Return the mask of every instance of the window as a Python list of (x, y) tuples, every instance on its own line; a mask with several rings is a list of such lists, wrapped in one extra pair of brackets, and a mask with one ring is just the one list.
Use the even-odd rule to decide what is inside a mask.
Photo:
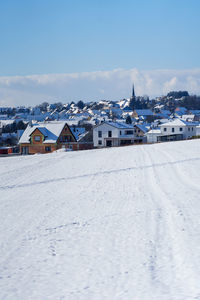
[(40, 136), (35, 136), (34, 139), (36, 142), (40, 141)]
[(65, 136), (67, 142), (71, 142), (72, 140), (72, 139), (71, 135), (66, 135), (68, 136)]
[(167, 130), (167, 128), (164, 128), (165, 133)]
[[(133, 130), (128, 130), (124, 133), (127, 135), (132, 135), (133, 134)], [(139, 131), (138, 130), (138, 132), (139, 132)]]
[(120, 131), (120, 136), (122, 133), (120, 129)]
[(102, 131), (98, 131), (98, 137), (101, 138), (102, 136)]
[(192, 130), (193, 132), (193, 128), (192, 126)]
[(183, 128), (181, 127), (178, 129), (181, 131), (183, 131)]
[(172, 128), (172, 132), (174, 132), (174, 128)]
[(112, 137), (112, 131), (108, 131), (108, 137)]
[(51, 152), (51, 146), (46, 146), (45, 149), (46, 152)]
[(188, 131), (190, 131), (190, 127), (188, 127)]
[(102, 140), (98, 140), (98, 145), (102, 145)]
[(71, 135), (64, 135), (60, 137), (60, 141), (61, 143), (70, 142), (72, 141)]

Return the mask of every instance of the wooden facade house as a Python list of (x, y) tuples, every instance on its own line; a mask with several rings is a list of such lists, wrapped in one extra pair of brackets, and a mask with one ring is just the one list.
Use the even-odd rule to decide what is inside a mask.
[(49, 153), (59, 149), (64, 148), (67, 150), (80, 150), (89, 149), (93, 148), (93, 142), (85, 142), (83, 139), (83, 133), (81, 134), (78, 129), (74, 130), (74, 128), (70, 128), (66, 122), (46, 122), (30, 125), (27, 127), (19, 141), (20, 149), (20, 153), (23, 154)]

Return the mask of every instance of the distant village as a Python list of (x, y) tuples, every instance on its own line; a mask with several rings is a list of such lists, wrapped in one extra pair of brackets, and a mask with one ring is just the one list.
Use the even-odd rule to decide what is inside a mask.
[(45, 102), (34, 107), (0, 107), (0, 156), (25, 154), (48, 153), (61, 149), (68, 151), (77, 150), (84, 150), (97, 148), (122, 146), (138, 144), (163, 142), (197, 138), (200, 138), (200, 97), (193, 95), (189, 95), (187, 91), (170, 92), (165, 96), (155, 98), (150, 100), (148, 96), (142, 97), (135, 95), (134, 86), (132, 86), (132, 93), (130, 98), (117, 101), (102, 100), (98, 102), (84, 102), (80, 100), (76, 103), (72, 102), (68, 104), (57, 103), (51, 104)]

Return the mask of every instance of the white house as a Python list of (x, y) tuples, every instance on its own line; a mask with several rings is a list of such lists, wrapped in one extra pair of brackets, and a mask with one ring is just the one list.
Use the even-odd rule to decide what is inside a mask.
[(196, 128), (198, 124), (193, 122), (187, 122), (178, 118), (173, 120), (166, 123), (160, 125), (159, 128), (150, 130), (146, 135), (147, 137), (147, 142), (152, 143), (150, 142), (155, 142), (172, 141), (186, 139), (190, 138), (196, 135)]
[(147, 143), (154, 143), (158, 142), (159, 138), (161, 135), (161, 130), (158, 128), (154, 129), (152, 129), (145, 134), (147, 138)]
[(133, 144), (134, 142), (134, 127), (135, 126), (124, 123), (116, 122), (104, 122), (100, 124), (99, 124), (93, 128), (93, 137), (94, 147), (108, 147), (126, 145)]

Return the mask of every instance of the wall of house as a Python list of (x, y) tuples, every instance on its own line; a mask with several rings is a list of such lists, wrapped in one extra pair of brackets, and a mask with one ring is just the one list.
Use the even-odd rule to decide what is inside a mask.
[(196, 126), (196, 136), (200, 136), (200, 126)]
[(61, 133), (58, 139), (57, 145), (58, 149), (63, 148), (67, 149), (65, 150), (70, 150), (74, 151), (78, 150), (77, 142), (74, 136), (69, 128), (67, 124), (66, 124)]
[[(20, 144), (20, 153), (23, 154), (23, 147), (28, 147), (28, 153), (26, 154), (31, 154), (42, 153), (40, 154), (50, 153), (58, 149), (57, 145), (55, 144)], [(46, 147), (50, 147), (51, 149), (51, 151), (46, 151)]]
[(62, 144), (70, 142), (76, 142), (76, 141), (67, 124), (66, 124), (61, 133), (58, 140), (58, 144)]
[(185, 128), (185, 138), (191, 138), (192, 136), (196, 136), (196, 126), (190, 125), (188, 127), (188, 124)]
[(157, 143), (158, 137), (161, 136), (161, 133), (148, 133), (146, 134), (147, 142), (148, 143)]
[(13, 152), (11, 147), (1, 147), (0, 150), (0, 154), (11, 154)]
[(78, 146), (78, 150), (86, 150), (93, 149), (93, 143), (79, 143)]
[[(105, 139), (119, 138), (119, 134), (120, 130), (119, 129), (112, 126), (108, 124), (103, 123), (93, 129), (93, 137), (94, 147), (104, 147), (106, 146), (106, 142)], [(102, 138), (98, 137), (98, 131), (102, 131)], [(108, 133), (108, 131), (112, 131), (112, 136), (113, 137), (109, 138)], [(102, 143), (100, 146), (98, 142), (98, 141), (102, 141)]]
[(144, 136), (144, 132), (136, 126), (135, 125), (134, 132), (136, 137), (143, 137)]
[[(39, 145), (42, 144), (44, 137), (42, 133), (37, 129), (32, 133), (31, 138), (31, 144), (35, 145)], [(38, 141), (35, 140), (35, 137), (40, 137), (40, 140)]]
[[(164, 126), (160, 126), (162, 135), (167, 135), (182, 134), (184, 139), (186, 139), (196, 135), (196, 126), (192, 125), (174, 126), (169, 125), (171, 126), (164, 125), (166, 126), (162, 125)], [(172, 131), (172, 128), (174, 128), (174, 131)], [(166, 128), (166, 131), (163, 129)], [(179, 129), (182, 128), (182, 130)]]

